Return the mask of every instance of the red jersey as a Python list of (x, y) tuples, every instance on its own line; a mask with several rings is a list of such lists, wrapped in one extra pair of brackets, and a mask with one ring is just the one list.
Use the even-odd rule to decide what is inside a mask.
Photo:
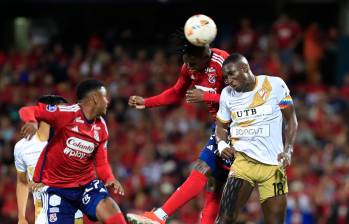
[(223, 78), (222, 65), (224, 60), (228, 57), (228, 53), (222, 50), (211, 48), (211, 59), (207, 67), (204, 72), (198, 72), (190, 70), (186, 64), (183, 64), (179, 77), (175, 85), (158, 95), (152, 97), (146, 98), (144, 103), (146, 107), (153, 107), (173, 104), (178, 103), (182, 100), (185, 95), (186, 91), (191, 88), (196, 88), (205, 91), (204, 97), (204, 101), (208, 106), (209, 111), (214, 119), (218, 110), (219, 106), (219, 100), (220, 94), (225, 85)]
[[(95, 166), (99, 177), (104, 182), (115, 179), (110, 168), (107, 157), (107, 145), (108, 133), (105, 120), (101, 117), (91, 121), (87, 120), (78, 104), (70, 105), (51, 106), (43, 104), (37, 106), (31, 107), (25, 107), (20, 110), (21, 118), (26, 121), (31, 120), (28, 115), (32, 110), (36, 119), (44, 121), (51, 125), (54, 129), (54, 135), (41, 154), (37, 163), (33, 179), (36, 182), (41, 182), (46, 185), (53, 187), (67, 188), (84, 186), (96, 178)], [(28, 119), (23, 119), (26, 115)], [(98, 171), (101, 167), (103, 169)]]

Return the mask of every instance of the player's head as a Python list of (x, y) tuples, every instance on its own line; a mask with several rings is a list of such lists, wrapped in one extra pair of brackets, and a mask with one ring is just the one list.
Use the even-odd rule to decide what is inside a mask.
[(251, 86), (252, 81), (253, 83), (255, 82), (255, 78), (252, 72), (251, 72), (249, 64), (247, 60), (244, 56), (240, 54), (234, 53), (235, 54), (231, 54), (228, 58), (226, 58), (222, 66), (222, 69), (225, 82), (237, 91), (240, 92), (248, 91), (250, 86)]
[(49, 105), (57, 105), (67, 103), (69, 102), (61, 96), (57, 95), (44, 95), (40, 97), (39, 96), (38, 102), (41, 103)]
[(204, 47), (198, 47), (193, 45), (189, 43), (187, 43), (185, 47), (182, 49), (184, 49), (183, 54), (183, 59), (184, 63), (186, 63), (190, 69), (196, 71), (201, 72), (205, 70), (210, 60), (210, 50), (208, 46)]
[(78, 101), (80, 102), (84, 102), (92, 106), (94, 111), (97, 116), (105, 115), (106, 113), (107, 107), (109, 102), (107, 98), (107, 92), (105, 87), (103, 83), (99, 81), (94, 79), (89, 79), (91, 80), (86, 80), (79, 83), (77, 89), (76, 93)]
[(185, 38), (184, 31), (182, 30), (177, 30), (177, 31), (174, 35), (176, 44), (183, 58), (184, 63), (187, 64), (190, 69), (196, 71), (201, 72), (205, 70), (208, 65), (210, 60), (211, 52), (209, 46), (210, 45), (207, 45), (203, 47), (199, 47), (192, 44)]

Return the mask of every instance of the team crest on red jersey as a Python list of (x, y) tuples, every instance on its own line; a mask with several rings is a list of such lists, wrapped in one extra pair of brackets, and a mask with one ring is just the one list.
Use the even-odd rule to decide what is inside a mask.
[(215, 83), (216, 81), (216, 74), (208, 74), (208, 79), (209, 83)]
[(208, 82), (210, 83), (214, 83), (216, 82), (216, 78), (217, 74), (216, 73), (216, 69), (212, 67), (208, 67), (210, 68), (207, 68), (205, 72), (207, 73), (208, 77)]
[(57, 110), (57, 106), (55, 105), (47, 105), (46, 108), (47, 111), (51, 112), (55, 112)]

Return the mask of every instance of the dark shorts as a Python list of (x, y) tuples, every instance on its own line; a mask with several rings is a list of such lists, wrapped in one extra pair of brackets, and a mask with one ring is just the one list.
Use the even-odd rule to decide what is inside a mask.
[(212, 174), (213, 177), (219, 180), (224, 181), (225, 181), (228, 175), (230, 167), (232, 163), (232, 161), (222, 159), (218, 154), (217, 144), (215, 136), (215, 125), (211, 125), (211, 135), (208, 142), (202, 150), (200, 154), (199, 159), (203, 161), (210, 167)]
[(96, 212), (96, 208), (99, 202), (103, 199), (109, 197), (107, 190), (104, 185), (100, 180), (93, 180), (88, 184), (84, 187), (80, 188), (65, 188), (43, 187), (42, 194), (43, 210), (46, 214), (48, 224), (63, 224), (74, 223), (74, 218), (75, 212), (79, 209), (93, 221), (97, 221)]

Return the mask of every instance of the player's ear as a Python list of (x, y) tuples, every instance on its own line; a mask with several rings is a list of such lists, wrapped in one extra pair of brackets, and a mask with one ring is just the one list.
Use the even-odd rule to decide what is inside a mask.
[(88, 100), (92, 102), (93, 104), (97, 104), (98, 98), (97, 94), (95, 93), (97, 92), (92, 92), (88, 97), (90, 98)]
[(99, 102), (100, 100), (99, 94), (96, 90), (93, 95), (94, 96), (94, 100), (95, 104), (98, 104), (98, 100)]

